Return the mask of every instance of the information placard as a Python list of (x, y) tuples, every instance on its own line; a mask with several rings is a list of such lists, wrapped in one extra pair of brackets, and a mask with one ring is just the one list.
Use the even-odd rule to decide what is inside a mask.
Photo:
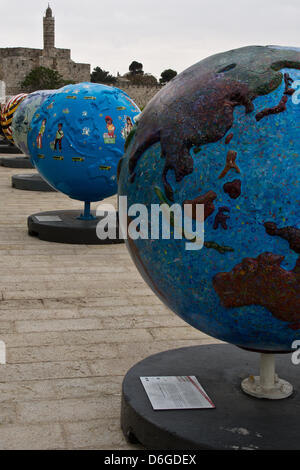
[(195, 376), (163, 376), (159, 377), (140, 377), (141, 381), (154, 410), (194, 409), (209, 408), (215, 408), (215, 406), (202, 387)]
[(55, 215), (51, 216), (35, 216), (36, 219), (40, 222), (61, 222), (62, 220), (59, 216)]

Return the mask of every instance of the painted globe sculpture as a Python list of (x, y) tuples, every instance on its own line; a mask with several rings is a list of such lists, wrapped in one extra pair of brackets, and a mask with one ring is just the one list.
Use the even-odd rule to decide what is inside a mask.
[(28, 145), (32, 161), (35, 166), (47, 182), (56, 189), (74, 199), (89, 202), (98, 201), (117, 193), (117, 180), (116, 176), (118, 163), (124, 152), (125, 141), (132, 128), (136, 118), (141, 111), (126, 93), (114, 87), (91, 83), (82, 83), (63, 87), (48, 97), (34, 115), (28, 137)]
[(26, 98), (27, 94), (22, 93), (12, 97), (1, 110), (1, 115), (0, 120), (2, 129), (5, 136), (10, 142), (14, 144), (14, 141), (12, 131), (12, 124), (13, 118), (15, 113), (22, 101)]
[(11, 126), (13, 139), (16, 146), (25, 154), (29, 154), (27, 139), (32, 119), (35, 113), (49, 95), (55, 92), (52, 90), (41, 90), (28, 94), (21, 102), (14, 113), (12, 122)]
[(150, 215), (151, 204), (190, 204), (190, 217), (196, 217), (196, 204), (204, 204), (204, 247), (199, 250), (186, 250), (186, 239), (128, 239), (127, 245), (132, 257), (145, 280), (166, 305), (191, 325), (212, 336), (251, 350), (271, 352), (291, 351), (293, 341), (300, 338), (300, 78), (300, 49), (275, 46), (251, 46), (215, 55), (199, 62), (176, 77), (153, 98), (141, 115), (120, 165), (119, 195), (127, 197), (128, 208), (135, 203), (145, 204)]

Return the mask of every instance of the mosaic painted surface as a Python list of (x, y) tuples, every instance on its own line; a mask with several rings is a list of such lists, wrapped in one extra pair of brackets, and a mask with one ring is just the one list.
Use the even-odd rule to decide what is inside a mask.
[(139, 109), (126, 93), (116, 88), (87, 82), (63, 87), (48, 97), (36, 112), (31, 123), (31, 129), (28, 135), (28, 146), (32, 161), (43, 177), (56, 189), (75, 199), (92, 202), (99, 201), (116, 193), (117, 189), (116, 173), (118, 163), (124, 152), (125, 141), (133, 126), (136, 118), (140, 113)]
[(189, 252), (185, 248), (186, 240), (128, 240), (127, 246), (140, 272), (157, 295), (179, 316), (198, 329), (212, 336), (246, 348), (269, 351), (289, 351), (294, 339), (300, 339), (300, 204), (299, 184), (300, 172), (300, 103), (298, 98), (300, 81), (300, 49), (290, 48), (250, 46), (209, 57), (183, 72), (160, 91), (147, 106), (134, 129), (125, 155), (121, 162), (119, 194), (128, 196), (128, 204), (143, 203), (150, 209), (150, 204), (166, 203), (204, 203), (205, 231), (204, 249)]
[(15, 145), (25, 154), (29, 154), (28, 146), (27, 141), (28, 133), (30, 129), (30, 125), (33, 117), (35, 113), (49, 95), (55, 92), (52, 90), (40, 90), (32, 93), (26, 96), (24, 100), (20, 103), (15, 112), (13, 118), (11, 126), (12, 130), (12, 133)]
[(12, 131), (12, 124), (13, 118), (15, 113), (22, 101), (26, 98), (27, 94), (20, 94), (15, 96), (14, 96), (2, 107), (0, 119), (2, 130), (4, 134), (8, 141), (14, 143)]

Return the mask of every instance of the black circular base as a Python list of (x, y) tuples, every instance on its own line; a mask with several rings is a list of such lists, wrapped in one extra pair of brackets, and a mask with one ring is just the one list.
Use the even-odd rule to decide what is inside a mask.
[[(206, 346), (198, 346), (168, 351), (149, 357), (136, 365), (128, 372), (123, 381), (121, 423), (124, 435), (132, 443), (140, 443), (148, 449), (172, 450), (191, 449), (300, 449), (300, 395), (300, 366), (293, 365), (289, 355), (276, 355), (276, 371), (280, 378), (287, 380), (294, 386), (294, 392), (291, 397), (281, 400), (268, 400), (254, 398), (245, 394), (241, 389), (241, 380), (251, 375), (259, 375), (259, 355), (247, 352), (227, 344), (218, 344)], [(144, 376), (192, 376), (195, 375), (216, 407), (215, 409), (154, 411), (139, 378)]]
[(0, 160), (0, 165), (9, 168), (23, 168), (21, 169), (33, 168), (33, 166), (28, 157), (24, 156), (25, 157), (19, 156), (15, 156), (17, 157), (11, 156), (13, 157), (1, 157)]
[(23, 190), (33, 191), (48, 192), (56, 192), (56, 190), (49, 185), (38, 173), (34, 174), (18, 174), (12, 176), (12, 187), (16, 189)]
[(0, 154), (22, 154), (22, 153), (16, 146), (3, 143), (1, 143), (0, 146)]
[[(98, 223), (103, 217), (98, 217), (93, 220), (79, 220), (78, 218), (82, 213), (84, 211), (72, 210), (69, 211), (55, 211), (38, 213), (28, 217), (28, 233), (32, 236), (36, 236), (41, 240), (60, 243), (79, 244), (91, 244), (95, 245), (124, 243), (123, 239), (119, 237), (118, 216), (117, 219), (117, 239), (108, 239), (102, 240), (97, 237), (96, 228)], [(91, 213), (95, 216), (95, 211)]]

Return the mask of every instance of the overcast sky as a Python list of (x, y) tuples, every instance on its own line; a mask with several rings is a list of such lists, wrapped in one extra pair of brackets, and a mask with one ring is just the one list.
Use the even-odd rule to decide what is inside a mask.
[[(78, 62), (90, 63), (94, 67), (98, 65), (114, 74), (127, 72), (130, 63), (135, 60), (143, 63), (144, 71), (159, 77), (164, 68), (172, 68), (179, 72), (211, 54), (243, 46), (256, 44), (261, 45), (270, 44), (300, 46), (299, 24), (300, 20), (300, 0), (124, 0), (51, 0), (50, 5), (56, 20), (56, 48), (72, 48), (72, 59)], [(23, 47), (42, 48), (42, 21), (48, 2), (43, 0), (9, 1), (0, 0), (2, 7), (1, 12), (0, 47)]]

